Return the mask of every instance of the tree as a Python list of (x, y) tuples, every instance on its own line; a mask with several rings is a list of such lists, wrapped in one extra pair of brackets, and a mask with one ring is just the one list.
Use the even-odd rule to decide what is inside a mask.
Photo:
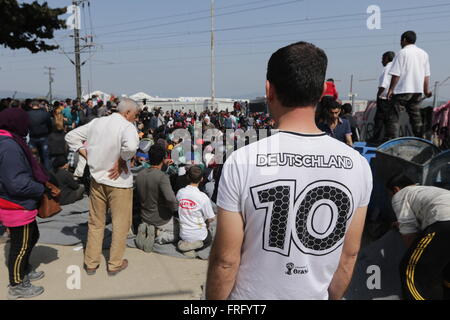
[(25, 48), (34, 53), (42, 51), (49, 51), (57, 49), (59, 46), (47, 43), (44, 39), (52, 39), (54, 31), (66, 28), (65, 21), (57, 18), (66, 12), (66, 8), (49, 8), (47, 2), (40, 4), (36, 1), (29, 3), (20, 4), (15, 0), (0, 0), (0, 44), (11, 49), (18, 49)]

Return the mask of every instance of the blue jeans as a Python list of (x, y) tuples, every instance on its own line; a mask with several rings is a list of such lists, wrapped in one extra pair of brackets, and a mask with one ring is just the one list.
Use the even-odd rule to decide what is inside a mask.
[(49, 152), (48, 139), (47, 137), (37, 138), (30, 137), (29, 145), (32, 149), (34, 148), (38, 150), (39, 154), (39, 156), (43, 165), (47, 170), (51, 170), (51, 166), (49, 156)]

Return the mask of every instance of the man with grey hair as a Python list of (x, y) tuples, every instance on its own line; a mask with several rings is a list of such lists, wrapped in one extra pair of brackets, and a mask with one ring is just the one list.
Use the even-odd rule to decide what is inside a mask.
[[(128, 265), (128, 261), (123, 258), (126, 246), (126, 240), (132, 221), (133, 177), (130, 170), (130, 159), (135, 155), (139, 142), (137, 130), (133, 124), (138, 113), (138, 105), (134, 100), (126, 98), (121, 100), (118, 106), (118, 112), (106, 117), (97, 118), (87, 124), (69, 132), (66, 136), (66, 140), (71, 150), (79, 152), (83, 157), (87, 159), (91, 175), (89, 225), (87, 244), (84, 257), (85, 269), (88, 275), (93, 275), (100, 264), (107, 208), (111, 209), (113, 229), (112, 234), (112, 242), (110, 250), (110, 258), (108, 262), (108, 274), (112, 276), (125, 269)], [(83, 149), (83, 142), (87, 142), (87, 147)]]

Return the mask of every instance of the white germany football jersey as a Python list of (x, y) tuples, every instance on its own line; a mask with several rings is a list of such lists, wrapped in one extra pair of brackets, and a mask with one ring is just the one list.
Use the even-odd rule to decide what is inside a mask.
[(281, 131), (279, 133), (239, 149), (228, 158), (224, 166), (220, 182), (217, 202), (218, 206), (228, 211), (241, 212), (244, 220), (245, 232), (240, 265), (236, 282), (229, 299), (328, 299), (328, 288), (339, 262), (345, 235), (357, 208), (368, 206), (372, 189), (372, 174), (367, 160), (351, 147), (324, 134), (310, 135)]

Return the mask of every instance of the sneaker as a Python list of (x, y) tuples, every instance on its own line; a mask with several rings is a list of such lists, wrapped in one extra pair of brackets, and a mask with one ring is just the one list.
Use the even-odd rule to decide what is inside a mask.
[(120, 272), (124, 270), (128, 267), (128, 261), (127, 259), (123, 259), (123, 261), (121, 267), (119, 269), (112, 271), (111, 272), (108, 267), (108, 274), (110, 276), (114, 276), (118, 274)]
[(30, 281), (27, 279), (21, 283), (15, 286), (9, 286), (8, 295), (8, 299), (13, 300), (21, 298), (30, 298), (35, 297), (43, 293), (44, 292), (44, 288), (40, 286), (36, 286), (32, 285)]
[(31, 282), (40, 280), (40, 279), (44, 278), (45, 274), (44, 271), (32, 271), (27, 274), (27, 277)]

